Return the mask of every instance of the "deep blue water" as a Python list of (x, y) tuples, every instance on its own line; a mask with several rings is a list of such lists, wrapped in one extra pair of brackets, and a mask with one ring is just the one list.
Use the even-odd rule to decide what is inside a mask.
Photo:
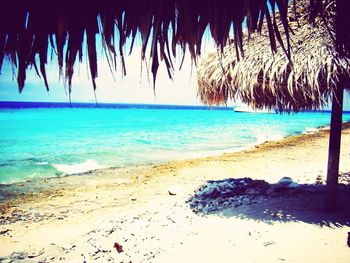
[[(19, 103), (0, 102), (0, 183), (8, 183), (26, 180), (32, 178), (58, 176), (83, 172), (104, 167), (116, 167), (164, 162), (164, 161), (216, 154), (221, 152), (239, 150), (267, 140), (277, 139), (290, 135), (304, 132), (309, 129), (330, 124), (330, 112), (312, 112), (293, 114), (270, 114), (236, 113), (231, 108), (215, 108), (187, 106), (111, 104), (75, 104), (70, 105), (66, 103)], [(345, 122), (350, 119), (350, 114), (346, 113), (344, 117)]]

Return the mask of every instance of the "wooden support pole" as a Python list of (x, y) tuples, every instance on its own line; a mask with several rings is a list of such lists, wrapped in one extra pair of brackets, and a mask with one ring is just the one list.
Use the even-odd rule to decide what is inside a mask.
[(338, 184), (339, 166), (340, 152), (341, 138), (342, 120), (343, 98), (343, 86), (339, 86), (335, 91), (333, 95), (332, 102), (331, 124), (330, 127), (329, 150), (328, 157), (327, 180), (326, 185), (326, 193), (324, 205), (324, 210), (327, 212), (335, 212), (336, 210), (337, 188)]

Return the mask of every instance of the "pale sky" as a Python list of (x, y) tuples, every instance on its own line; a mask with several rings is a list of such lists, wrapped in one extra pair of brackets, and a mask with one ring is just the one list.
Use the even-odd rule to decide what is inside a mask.
[[(121, 75), (121, 64), (117, 57), (117, 71), (112, 74), (102, 49), (98, 55), (98, 72), (96, 97), (98, 102), (117, 103), (135, 103), (158, 104), (197, 105), (202, 105), (197, 96), (197, 86), (196, 67), (191, 61), (189, 53), (186, 55), (182, 69), (174, 72), (173, 80), (169, 79), (164, 63), (160, 62), (156, 83), (156, 96), (154, 96), (153, 85), (153, 78), (151, 72), (147, 73), (146, 64), (142, 62), (142, 76), (141, 73), (141, 48), (136, 46), (130, 56), (125, 56), (127, 75), (123, 77)], [(47, 66), (47, 73), (50, 89), (49, 93), (47, 92), (42, 79), (37, 76), (34, 69), (28, 70), (24, 90), (19, 95), (16, 79), (8, 62), (4, 61), (3, 68), (0, 77), (0, 100), (5, 101), (46, 101), (53, 102), (60, 101), (67, 102), (69, 99), (64, 88), (63, 81), (59, 79), (58, 66), (55, 58), (52, 63), (49, 62)], [(72, 84), (72, 102), (95, 102), (94, 94), (86, 60), (81, 63), (76, 62)], [(175, 68), (179, 70), (180, 60), (180, 55), (175, 61)], [(213, 45), (207, 44), (212, 49)]]

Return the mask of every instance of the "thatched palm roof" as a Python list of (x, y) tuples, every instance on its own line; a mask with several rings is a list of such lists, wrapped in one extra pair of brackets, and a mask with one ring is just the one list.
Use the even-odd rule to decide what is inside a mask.
[[(205, 0), (198, 1), (178, 0), (100, 0), (84, 1), (80, 0), (42, 1), (35, 0), (27, 1), (13, 1), (8, 2), (0, 12), (0, 69), (4, 55), (8, 57), (14, 66), (18, 68), (18, 81), (19, 91), (23, 89), (26, 76), (26, 69), (30, 66), (34, 66), (37, 71), (37, 60), (40, 65), (40, 72), (48, 89), (48, 82), (46, 78), (45, 65), (48, 61), (47, 53), (50, 46), (57, 53), (59, 66), (70, 86), (74, 72), (73, 67), (76, 60), (82, 61), (84, 46), (86, 46), (91, 75), (94, 88), (97, 75), (96, 34), (101, 34), (103, 41), (103, 45), (110, 63), (114, 68), (119, 55), (123, 74), (126, 70), (123, 56), (127, 38), (131, 38), (130, 53), (137, 34), (141, 35), (143, 57), (147, 56), (151, 58), (151, 70), (155, 78), (160, 61), (164, 61), (170, 76), (173, 67), (171, 58), (176, 55), (176, 45), (181, 46), (184, 50), (187, 46), (193, 58), (199, 55), (201, 48), (202, 36), (209, 25), (213, 37), (217, 44), (222, 46), (226, 43), (231, 25), (234, 23), (237, 42), (241, 42), (242, 23), (245, 16), (249, 22), (249, 30), (254, 30), (258, 27), (259, 17), (263, 19), (268, 12), (266, 1), (248, 0), (223, 1)], [(276, 0), (277, 8), (282, 11), (286, 9), (288, 0)], [(149, 54), (145, 54), (148, 48)]]
[[(96, 34), (100, 34), (106, 54), (112, 67), (116, 67), (117, 59), (121, 61), (121, 69), (124, 74), (126, 70), (123, 61), (124, 49), (127, 43), (127, 38), (131, 39), (130, 53), (137, 34), (141, 35), (143, 56), (151, 59), (151, 70), (155, 79), (160, 61), (165, 62), (170, 76), (172, 71), (172, 56), (176, 55), (176, 45), (188, 49), (194, 59), (200, 53), (202, 40), (205, 29), (209, 27), (213, 38), (218, 46), (224, 46), (229, 35), (230, 28), (233, 24), (235, 39), (235, 43), (238, 50), (242, 47), (242, 22), (246, 18), (248, 31), (252, 32), (260, 29), (263, 20), (270, 24), (268, 28), (272, 50), (275, 50), (278, 42), (288, 50), (288, 41), (282, 43), (274, 25), (274, 14), (268, 7), (268, 2), (280, 12), (287, 39), (288, 35), (286, 15), (288, 0), (138, 0), (94, 0), (90, 1), (76, 0), (47, 1), (43, 0), (33, 0), (27, 1), (9, 0), (3, 2), (0, 11), (0, 70), (4, 57), (8, 58), (14, 67), (18, 69), (17, 76), (19, 91), (23, 89), (25, 83), (27, 67), (34, 67), (38, 74), (42, 76), (48, 89), (49, 81), (46, 77), (45, 67), (48, 62), (48, 51), (53, 50), (57, 54), (60, 71), (68, 82), (70, 88), (74, 70), (74, 65), (77, 60), (81, 61), (83, 57), (83, 51), (86, 50), (88, 59), (93, 87), (96, 88), (95, 82), (98, 72)], [(312, 17), (319, 12), (323, 12), (325, 0), (310, 0), (310, 9)], [(339, 49), (350, 50), (349, 38), (343, 37), (337, 43)], [(349, 31), (348, 27), (339, 28), (339, 36), (345, 36)], [(344, 10), (339, 17), (341, 22), (348, 17)]]
[(277, 107), (282, 110), (295, 111), (319, 108), (325, 105), (339, 81), (349, 81), (350, 73), (350, 57), (339, 56), (332, 38), (334, 15), (332, 8), (328, 13), (328, 17), (317, 18), (314, 26), (309, 24), (306, 1), (300, 1), (295, 10), (290, 7), (288, 15), (289, 24), (294, 34), (291, 37), (291, 58), (287, 57), (283, 48), (279, 47), (277, 53), (271, 55), (269, 38), (266, 34), (267, 27), (263, 27), (262, 34), (251, 34), (249, 45), (245, 44), (243, 48), (245, 57), (238, 61), (232, 42), (225, 46), (224, 51), (210, 54), (199, 63), (198, 72), (199, 97), (205, 104), (225, 104), (228, 99), (240, 99), (244, 102), (256, 108), (272, 108)]

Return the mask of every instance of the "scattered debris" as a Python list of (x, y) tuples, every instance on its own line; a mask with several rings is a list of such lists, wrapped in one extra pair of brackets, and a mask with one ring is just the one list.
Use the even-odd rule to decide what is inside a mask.
[(120, 253), (124, 252), (123, 247), (123, 246), (116, 242), (114, 244), (114, 248), (116, 249), (118, 253)]
[(168, 190), (169, 195), (176, 195), (176, 193), (174, 191)]
[(12, 230), (8, 229), (5, 229), (7, 230), (0, 231), (0, 235), (4, 235), (10, 231)]
[(275, 244), (275, 242), (273, 241), (266, 241), (268, 242), (264, 242), (263, 244), (265, 247)]
[(43, 253), (44, 255), (45, 250), (43, 249), (39, 251), (40, 252), (30, 254), (29, 256), (28, 254), (28, 258), (31, 258), (29, 259), (34, 258), (41, 256)]
[(169, 186), (168, 191), (169, 195), (177, 195), (181, 193), (181, 190), (179, 186), (175, 185), (174, 185), (170, 187)]

